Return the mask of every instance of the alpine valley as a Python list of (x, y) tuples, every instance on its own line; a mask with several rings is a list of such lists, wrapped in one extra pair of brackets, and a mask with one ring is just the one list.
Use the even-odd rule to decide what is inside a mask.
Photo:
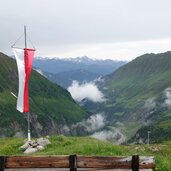
[[(69, 92), (61, 87), (51, 82), (45, 77), (35, 71), (32, 72), (30, 83), (30, 97), (31, 113), (32, 129), (35, 135), (61, 134), (78, 135), (90, 135), (94, 137), (119, 143), (134, 142), (143, 143), (147, 141), (147, 134), (150, 130), (150, 138), (151, 142), (163, 141), (164, 140), (171, 139), (171, 52), (165, 52), (167, 53), (153, 54), (145, 54), (122, 66), (118, 69), (113, 68), (114, 72), (104, 77), (105, 73), (101, 74), (103, 77), (95, 82), (99, 89), (104, 95), (104, 101), (96, 103), (84, 98), (80, 103), (81, 107), (73, 100)], [(0, 55), (0, 109), (0, 136), (16, 136), (26, 133), (26, 118), (20, 113), (16, 111), (15, 107), (16, 103), (16, 98), (10, 94), (12, 93), (17, 94), (17, 74), (15, 61), (2, 53)], [(35, 67), (41, 69), (40, 65)], [(49, 70), (44, 72), (51, 73)], [(61, 71), (65, 73), (66, 71)]]
[(118, 139), (123, 138), (121, 135), (125, 135), (124, 141), (129, 140), (129, 142), (135, 141), (140, 143), (143, 142), (147, 142), (147, 136), (149, 130), (151, 142), (157, 141), (166, 140), (171, 138), (171, 52), (165, 52), (167, 53), (153, 54), (146, 54), (139, 57), (125, 65), (120, 68), (111, 74), (103, 77), (97, 84), (105, 96), (106, 101), (102, 103), (94, 103), (86, 99), (82, 103), (89, 111), (94, 112), (101, 112), (105, 113), (108, 126), (105, 131), (97, 132), (95, 136), (99, 136), (110, 131), (112, 128), (115, 132), (119, 130)]

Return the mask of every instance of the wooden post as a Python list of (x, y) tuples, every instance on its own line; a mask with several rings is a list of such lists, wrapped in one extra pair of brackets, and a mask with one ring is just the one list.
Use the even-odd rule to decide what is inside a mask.
[(0, 156), (0, 171), (4, 171), (5, 167), (5, 156)]
[(77, 156), (75, 155), (70, 155), (69, 157), (69, 161), (70, 171), (77, 171)]
[(138, 155), (134, 155), (133, 157), (132, 155), (132, 171), (139, 171), (139, 156)]

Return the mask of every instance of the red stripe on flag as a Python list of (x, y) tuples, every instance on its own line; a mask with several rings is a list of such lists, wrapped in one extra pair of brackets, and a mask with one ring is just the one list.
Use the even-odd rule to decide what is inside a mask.
[(28, 87), (28, 83), (32, 68), (33, 59), (34, 55), (34, 51), (36, 50), (32, 49), (29, 49), (25, 48), (24, 51), (24, 55), (25, 71), (25, 76), (24, 91), (24, 105), (23, 105), (24, 107), (23, 112), (29, 112), (29, 96)]

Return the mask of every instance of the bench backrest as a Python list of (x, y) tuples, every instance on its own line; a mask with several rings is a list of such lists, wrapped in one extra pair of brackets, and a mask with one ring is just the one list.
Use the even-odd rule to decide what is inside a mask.
[(130, 157), (126, 157), (100, 156), (83, 156), (72, 155), (68, 156), (0, 156), (0, 171), (4, 171), (4, 169), (8, 169), (27, 168), (70, 168), (70, 171), (77, 171), (77, 168), (86, 168), (84, 169), (90, 168), (99, 170), (102, 169), (132, 169), (132, 171), (139, 171), (139, 169), (155, 169), (155, 164), (154, 157), (134, 156)]

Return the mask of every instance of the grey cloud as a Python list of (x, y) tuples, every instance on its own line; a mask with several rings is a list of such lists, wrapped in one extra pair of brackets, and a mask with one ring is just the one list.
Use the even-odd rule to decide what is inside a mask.
[[(0, 42), (1, 46), (0, 50), (9, 53), (11, 52), (9, 48), (13, 41), (21, 34), (23, 25), (27, 25), (29, 34), (30, 34), (36, 47), (42, 51), (46, 48), (52, 47), (52, 50), (57, 52), (62, 50), (67, 52), (67, 48), (72, 45), (76, 49), (80, 44), (85, 45), (90, 44), (88, 45), (103, 43), (113, 43), (146, 40), (171, 38), (170, 32), (171, 22), (171, 10), (170, 12), (171, 1), (167, 0), (160, 1), (152, 0), (150, 1), (146, 0), (142, 1), (132, 0), (85, 0), (71, 0), (73, 1), (63, 0), (21, 0), (6, 0), (0, 2), (0, 18), (1, 24), (0, 33), (1, 37)], [(85, 54), (77, 54), (81, 56)]]

